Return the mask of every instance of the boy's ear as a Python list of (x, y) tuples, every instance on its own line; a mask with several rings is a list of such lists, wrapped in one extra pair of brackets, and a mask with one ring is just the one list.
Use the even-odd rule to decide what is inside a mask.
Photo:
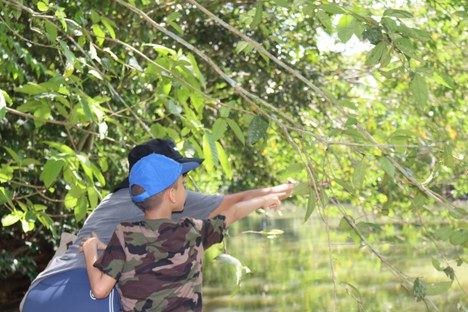
[(171, 187), (170, 189), (166, 190), (166, 194), (164, 195), (168, 196), (168, 199), (172, 202), (170, 203), (175, 203), (176, 199), (175, 192), (175, 188)]

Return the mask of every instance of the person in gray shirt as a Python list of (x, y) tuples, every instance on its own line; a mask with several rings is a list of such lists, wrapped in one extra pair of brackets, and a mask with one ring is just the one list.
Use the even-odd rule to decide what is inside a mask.
[[(116, 187), (111, 194), (106, 196), (87, 218), (82, 229), (77, 233), (77, 238), (64, 254), (53, 259), (44, 271), (40, 273), (32, 283), (22, 301), (19, 310), (23, 312), (85, 311), (89, 312), (114, 311), (120, 311), (120, 299), (115, 288), (106, 299), (96, 299), (92, 294), (87, 275), (84, 256), (80, 251), (80, 244), (83, 238), (92, 236), (93, 231), (103, 243), (107, 244), (115, 229), (119, 223), (143, 220), (143, 213), (131, 200), (129, 193), (127, 178)], [(216, 215), (238, 202), (264, 194), (275, 193), (285, 193), (285, 197), (289, 196), (295, 185), (291, 184), (284, 184), (273, 187), (255, 189), (227, 195), (207, 195), (195, 192), (187, 191), (187, 197), (184, 211), (173, 215), (174, 220), (189, 216), (201, 219), (205, 219)], [(200, 163), (204, 160), (200, 158), (185, 158), (176, 150), (174, 142), (164, 139), (155, 139), (139, 145), (132, 149), (128, 156), (130, 168), (141, 158), (152, 153), (161, 154), (171, 158), (181, 163), (194, 161)]]

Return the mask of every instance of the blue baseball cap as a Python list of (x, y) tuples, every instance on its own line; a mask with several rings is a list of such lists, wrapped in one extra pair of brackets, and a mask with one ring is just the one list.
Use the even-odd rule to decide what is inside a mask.
[[(163, 191), (177, 181), (178, 177), (183, 174), (198, 167), (200, 164), (197, 162), (188, 162), (180, 163), (168, 157), (158, 154), (150, 154), (150, 155), (143, 157), (134, 164), (130, 172), (129, 179), (130, 195), (133, 201), (137, 203), (142, 202), (148, 198)], [(132, 195), (131, 191), (132, 185), (138, 185), (145, 189), (143, 193), (136, 195)]]

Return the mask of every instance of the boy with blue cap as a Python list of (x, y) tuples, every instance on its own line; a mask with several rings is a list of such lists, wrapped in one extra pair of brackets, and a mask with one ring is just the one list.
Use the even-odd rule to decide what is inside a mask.
[[(268, 208), (279, 209), (281, 199), (286, 193), (267, 194), (239, 202), (213, 218), (203, 220), (191, 218), (183, 218), (176, 222), (171, 220), (172, 212), (183, 211), (186, 199), (185, 174), (199, 166), (197, 162), (180, 163), (170, 158), (156, 154), (151, 154), (138, 160), (131, 170), (129, 178), (130, 194), (132, 199), (138, 207), (144, 211), (145, 219), (139, 222), (123, 223), (117, 227), (107, 247), (95, 236), (84, 240), (82, 246), (85, 256), (87, 270), (93, 294), (97, 298), (103, 298), (107, 296), (117, 282), (118, 283), (123, 311), (202, 311), (202, 261), (204, 249), (223, 240), (225, 227), (260, 208)], [(98, 259), (97, 249), (106, 249)]]

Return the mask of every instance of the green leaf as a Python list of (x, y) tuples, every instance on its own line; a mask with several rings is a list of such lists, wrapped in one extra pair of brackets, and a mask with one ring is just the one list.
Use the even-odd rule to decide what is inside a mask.
[(0, 89), (0, 120), (3, 119), (6, 114), (6, 104), (5, 95), (3, 95), (7, 93)]
[(455, 84), (451, 78), (447, 75), (443, 73), (435, 72), (434, 71), (433, 76), (434, 80), (447, 87), (451, 89), (455, 89)]
[(275, 3), (280, 6), (287, 8), (289, 5), (289, 4), (288, 0), (274, 0)]
[(155, 44), (146, 44), (144, 45), (153, 47), (153, 49), (161, 55), (175, 55), (178, 53), (174, 50), (161, 45)]
[(316, 193), (314, 189), (310, 188), (309, 192), (309, 196), (308, 200), (307, 209), (305, 214), (304, 221), (305, 222), (309, 219), (313, 212), (315, 208), (316, 204)]
[(386, 11), (385, 9), (383, 16), (390, 16), (400, 18), (412, 18), (413, 16), (412, 14), (406, 11), (402, 10), (391, 9), (387, 9)]
[(239, 41), (237, 45), (236, 46), (236, 51), (238, 54), (244, 50), (251, 45), (246, 41)]
[(217, 152), (221, 166), (222, 166), (223, 170), (226, 175), (228, 179), (232, 179), (232, 171), (231, 164), (222, 146), (219, 142), (216, 142), (216, 146)]
[(22, 213), (17, 211), (15, 211), (10, 214), (3, 216), (1, 221), (3, 226), (5, 227), (10, 226), (16, 223), (21, 219), (22, 215)]
[(386, 47), (385, 48), (380, 59), (380, 68), (386, 67), (390, 62), (392, 57), (392, 51), (394, 51), (390, 48)]
[(354, 193), (354, 189), (352, 185), (349, 183), (343, 180), (335, 178), (334, 181), (339, 185), (343, 187), (348, 193), (352, 194)]
[(430, 296), (437, 295), (444, 293), (449, 290), (452, 285), (452, 284), (451, 280), (450, 282), (446, 281), (448, 282), (443, 282), (431, 283), (426, 285), (426, 294)]
[(344, 14), (340, 19), (337, 26), (337, 33), (340, 40), (344, 43), (348, 42), (349, 40), (355, 32), (355, 19), (350, 15)]
[(299, 196), (303, 195), (310, 194), (310, 190), (313, 189), (310, 187), (308, 182), (302, 182), (304, 183), (300, 183), (294, 188), (293, 192), (295, 195), (299, 195)]
[(47, 92), (47, 89), (35, 83), (30, 82), (30, 83), (27, 84), (21, 87), (14, 88), (14, 91), (17, 92), (26, 94), (31, 95), (35, 95)]
[(227, 118), (226, 121), (231, 129), (232, 129), (234, 133), (239, 140), (244, 146), (245, 142), (245, 139), (242, 131), (238, 125), (234, 120)]
[(231, 108), (224, 106), (220, 109), (220, 111), (219, 112), (221, 117), (226, 118), (228, 118), (231, 110)]
[[(344, 232), (349, 232), (354, 231), (352, 226), (349, 224), (348, 220), (344, 217), (342, 217), (340, 221), (338, 226), (338, 230)], [(350, 215), (349, 218), (351, 218)]]
[[(99, 169), (95, 164), (91, 163), (91, 169), (94, 176), (98, 180), (102, 187), (106, 185), (106, 181), (104, 177)], [(106, 162), (103, 162), (104, 167), (106, 164)]]
[(227, 127), (227, 123), (224, 119), (220, 118), (215, 121), (215, 122), (212, 129), (212, 136), (214, 141), (216, 141), (223, 137), (225, 130), (226, 132)]
[(365, 171), (367, 167), (366, 161), (363, 159), (355, 166), (352, 178), (352, 182), (355, 188), (357, 189), (361, 189), (362, 186), (365, 178)]
[(210, 134), (205, 134), (203, 137), (203, 151), (204, 157), (205, 159), (204, 164), (208, 171), (210, 172), (214, 171), (214, 166), (218, 163), (218, 159), (216, 146)]
[(357, 109), (357, 105), (354, 103), (348, 100), (337, 100), (336, 103), (337, 104), (343, 107), (345, 107), (355, 110)]
[(181, 29), (180, 25), (175, 22), (171, 22), (173, 21), (169, 22), (169, 26), (170, 24), (178, 33), (182, 35), (183, 33), (184, 35), (184, 32), (182, 28)]
[(84, 195), (79, 198), (77, 204), (74, 209), (74, 215), (76, 219), (77, 222), (81, 221), (86, 216), (87, 210), (87, 201), (85, 196)]
[(81, 187), (73, 186), (70, 191), (66, 194), (65, 199), (65, 207), (68, 208), (74, 208), (77, 204), (78, 202), (78, 198), (85, 192), (80, 188)]
[(443, 153), (444, 165), (451, 168), (454, 166), (453, 153), (452, 147), (448, 144), (445, 144), (444, 147)]
[(100, 22), (101, 20), (101, 16), (93, 9), (91, 9), (91, 20), (93, 24), (96, 24)]
[(52, 23), (46, 20), (44, 23), (45, 27), (48, 37), (48, 38), (50, 42), (54, 42), (57, 37), (57, 30), (56, 26)]
[[(41, 105), (35, 110), (33, 115), (40, 118), (47, 119), (50, 117), (51, 113), (50, 107), (47, 103), (41, 102)], [(38, 120), (34, 120), (34, 123), (37, 128), (38, 128), (44, 124), (45, 122)]]
[(450, 235), (449, 240), (451, 244), (456, 245), (462, 245), (466, 242), (468, 241), (468, 231), (465, 231), (461, 229), (457, 230), (454, 230)]
[(357, 119), (353, 117), (349, 117), (346, 121), (345, 123), (345, 127), (348, 128), (358, 123), (358, 120)]
[(75, 60), (75, 56), (74, 55), (70, 50), (67, 45), (65, 41), (60, 40), (59, 42), (61, 49), (65, 55), (67, 62), (73, 65)]
[(427, 85), (425, 80), (421, 75), (417, 74), (416, 73), (410, 84), (410, 89), (412, 92), (418, 104), (424, 106), (427, 104), (428, 98), (428, 92)]
[(367, 57), (365, 64), (369, 66), (373, 66), (377, 64), (380, 60), (386, 48), (386, 44), (383, 42), (379, 42), (374, 48), (368, 52)]
[(255, 10), (255, 14), (253, 20), (251, 24), (251, 29), (255, 29), (262, 21), (263, 13), (263, 0), (257, 1), (257, 2)]
[(319, 9), (323, 10), (328, 13), (331, 14), (344, 14), (345, 12), (342, 8), (336, 5), (332, 4), (323, 4), (319, 6)]
[(44, 182), (44, 184), (47, 188), (51, 186), (55, 181), (58, 177), (65, 163), (66, 162), (62, 159), (52, 159), (52, 158), (48, 160), (47, 161), (40, 175), (40, 179)]
[(96, 38), (98, 45), (100, 45), (101, 46), (103, 44), (105, 37), (106, 36), (104, 30), (97, 24), (95, 24), (92, 26), (93, 32), (97, 38)]
[(244, 271), (249, 274), (250, 270), (248, 267), (242, 265), (242, 263), (236, 258), (230, 255), (224, 253), (219, 255), (215, 258), (217, 261), (226, 263), (235, 267), (236, 271), (236, 284), (239, 285), (241, 281), (243, 272)]
[(418, 59), (417, 54), (416, 56), (417, 51), (414, 47), (412, 42), (409, 39), (405, 38), (399, 38), (394, 41), (394, 46), (406, 55), (412, 58)]
[(7, 164), (1, 164), (0, 171), (0, 183), (4, 183), (9, 181), (12, 179), (13, 179), (14, 168), (11, 166)]
[(269, 126), (269, 121), (263, 116), (261, 116), (257, 115), (252, 121), (249, 126), (247, 136), (247, 141), (249, 145), (253, 145), (266, 136), (266, 133)]
[(433, 258), (432, 257), (432, 262), (433, 266), (436, 270), (441, 271), (442, 269), (440, 265), (440, 263), (437, 259)]
[(303, 164), (298, 162), (295, 162), (290, 165), (283, 171), (279, 174), (278, 173), (277, 179), (281, 181), (284, 180), (286, 180), (290, 178), (295, 178), (304, 170), (304, 166)]
[(68, 146), (64, 144), (57, 142), (48, 141), (44, 141), (44, 143), (48, 144), (49, 146), (58, 150), (59, 151), (68, 155), (75, 155), (75, 151)]
[(112, 39), (115, 39), (116, 37), (114, 29), (112, 26), (113, 23), (115, 25), (112, 20), (111, 20), (106, 17), (102, 16), (101, 19), (101, 21), (105, 27), (108, 31)]
[(40, 1), (37, 3), (37, 7), (39, 11), (43, 12), (47, 12), (49, 9), (49, 8), (44, 2)]
[(333, 33), (333, 27), (332, 22), (329, 15), (324, 11), (318, 9), (317, 16), (325, 31), (330, 34)]
[(378, 27), (368, 27), (363, 31), (362, 36), (363, 39), (368, 41), (373, 44), (376, 45), (380, 42), (381, 42), (383, 37), (381, 29)]
[(94, 209), (97, 205), (99, 201), (99, 194), (95, 187), (93, 186), (89, 186), (87, 189), (88, 198), (91, 210), (92, 209)]
[(424, 282), (419, 278), (420, 277), (416, 278), (413, 284), (413, 294), (415, 297), (417, 301), (419, 301), (424, 300), (424, 299), (426, 295), (426, 286)]
[(379, 160), (379, 162), (385, 172), (391, 177), (393, 177), (396, 171), (395, 167), (393, 165), (390, 160), (386, 157), (381, 157)]

